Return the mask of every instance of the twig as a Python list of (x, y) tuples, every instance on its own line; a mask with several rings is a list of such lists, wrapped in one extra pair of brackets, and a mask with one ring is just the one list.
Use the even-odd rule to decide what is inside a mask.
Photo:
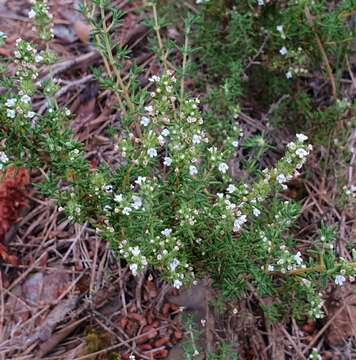
[[(319, 265), (315, 266), (307, 268), (299, 268), (291, 271), (287, 274), (294, 275), (300, 275), (306, 273), (317, 272), (321, 273), (326, 271), (326, 269), (325, 265)], [(356, 262), (348, 262), (348, 265), (351, 267), (356, 269)]]
[(141, 300), (142, 294), (142, 289), (145, 278), (146, 273), (146, 269), (144, 269), (144, 271), (140, 275), (138, 279), (135, 291), (136, 303), (138, 310), (142, 312)]
[(158, 41), (159, 47), (161, 54), (161, 59), (164, 66), (166, 72), (168, 71), (167, 60), (167, 54), (164, 50), (163, 42), (162, 39), (160, 35), (160, 27), (158, 21), (157, 9), (156, 4), (153, 3), (152, 5), (154, 21), (155, 22), (154, 29), (156, 33), (156, 36)]
[(308, 24), (315, 36), (317, 44), (323, 59), (328, 75), (332, 90), (332, 95), (335, 100), (337, 97), (337, 91), (335, 79), (326, 52), (324, 48), (321, 40), (319, 36), (314, 29), (313, 17), (312, 16), (308, 7), (309, 6), (305, 6), (304, 11), (307, 21)]
[(126, 303), (124, 287), (123, 282), (123, 274), (124, 276), (126, 272), (126, 268), (124, 272), (123, 271), (122, 269), (120, 260), (118, 260), (119, 274), (119, 283), (121, 300), (122, 302), (124, 315), (127, 316), (127, 307)]
[(181, 81), (180, 94), (180, 108), (182, 114), (182, 107), (184, 95), (184, 84), (186, 72), (187, 62), (187, 58), (189, 43), (189, 38), (190, 26), (187, 26), (185, 34), (185, 40), (183, 54), (182, 73)]
[[(109, 328), (109, 327), (96, 317), (95, 320), (99, 325), (109, 333), (118, 339), (118, 341), (122, 342), (124, 341), (116, 332)], [(136, 354), (136, 355), (141, 357), (141, 358), (146, 360), (150, 360), (151, 359), (138, 352), (135, 348), (136, 348), (135, 344), (133, 344), (133, 346), (126, 345), (132, 353)], [(118, 329), (116, 326), (114, 329)]]
[(263, 114), (262, 120), (268, 120), (269, 116), (273, 113), (273, 111), (277, 109), (283, 101), (289, 99), (290, 97), (290, 95), (286, 94), (282, 96), (279, 99), (271, 105), (268, 111), (264, 116)]
[(255, 61), (259, 55), (263, 52), (265, 46), (269, 38), (269, 36), (265, 36), (265, 37), (260, 47), (257, 52), (253, 57), (249, 59), (249, 63), (244, 67), (243, 72), (245, 72), (251, 65), (255, 64)]
[(89, 299), (92, 300), (92, 296), (94, 292), (96, 275), (96, 266), (99, 248), (100, 242), (100, 238), (98, 237), (96, 237), (95, 242), (95, 248), (93, 260), (93, 265), (91, 271), (90, 281), (89, 292)]
[(87, 320), (92, 316), (88, 315), (78, 320), (69, 323), (62, 329), (53, 334), (50, 339), (46, 341), (40, 345), (38, 353), (35, 355), (39, 358), (41, 358), (52, 350), (57, 345), (79, 326), (81, 323)]
[(296, 343), (294, 341), (291, 336), (287, 331), (284, 326), (281, 326), (280, 328), (287, 338), (290, 343), (293, 347), (301, 359), (305, 360), (306, 359), (304, 355), (298, 347)]
[(350, 76), (352, 81), (352, 84), (355, 90), (356, 90), (356, 79), (351, 68), (350, 63), (347, 56), (346, 57), (346, 63), (349, 73)]
[[(8, 288), (8, 291), (10, 291), (15, 288), (16, 284), (17, 285), (25, 279), (28, 274), (32, 272), (34, 267), (39, 263), (41, 263), (41, 261), (47, 254), (47, 252), (44, 252), (35, 262), (28, 267), (26, 271), (19, 276)], [(49, 251), (52, 249), (46, 249)]]
[[(84, 84), (93, 79), (93, 75), (89, 74), (91, 75), (88, 75), (83, 78), (69, 82), (58, 91), (54, 96), (54, 98), (58, 99), (59, 97), (63, 95), (71, 89), (71, 88), (79, 86)], [(48, 101), (45, 101), (42, 105), (38, 112), (38, 114), (42, 115), (47, 108), (49, 104)]]
[(308, 345), (303, 351), (303, 354), (305, 354), (311, 349), (321, 336), (335, 319), (344, 309), (346, 305), (345, 306), (345, 302), (342, 307), (331, 317), (319, 332), (312, 340)]
[(67, 70), (67, 69), (71, 69), (78, 66), (79, 65), (84, 62), (89, 61), (95, 60), (100, 58), (100, 54), (96, 51), (91, 51), (91, 52), (84, 54), (73, 59), (67, 60), (63, 62), (57, 64), (52, 67), (47, 75), (38, 80), (36, 84), (38, 86), (44, 81), (48, 80), (53, 77)]

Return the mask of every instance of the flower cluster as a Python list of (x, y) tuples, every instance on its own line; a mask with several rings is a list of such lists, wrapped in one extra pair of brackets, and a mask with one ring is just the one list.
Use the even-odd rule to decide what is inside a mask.
[(355, 281), (355, 270), (353, 266), (343, 258), (340, 258), (340, 262), (338, 267), (337, 272), (335, 275), (335, 279), (334, 281), (337, 286), (342, 286), (348, 279), (351, 283)]
[(29, 18), (33, 20), (34, 24), (34, 30), (36, 30), (40, 39), (47, 41), (51, 40), (54, 36), (53, 29), (53, 15), (49, 12), (48, 1), (46, 0), (31, 0), (32, 6), (28, 14)]
[(36, 65), (37, 64), (42, 62), (43, 58), (32, 45), (28, 42), (20, 38), (16, 40), (16, 47), (14, 55), (15, 55), (15, 61), (17, 64), (17, 70), (16, 75), (21, 81), (25, 80), (29, 81), (34, 80), (38, 77), (38, 73)]
[[(288, 64), (288, 69), (285, 75), (287, 79), (291, 79), (295, 76), (304, 75), (308, 73), (306, 66), (307, 60), (302, 48), (298, 46), (297, 50), (292, 49), (288, 49), (284, 44), (278, 51), (281, 56), (286, 64)], [(287, 40), (287, 36), (283, 24), (276, 26), (277, 33), (279, 38), (283, 40), (283, 44)]]
[[(176, 77), (169, 72), (161, 77), (153, 76), (150, 80), (156, 87), (151, 93), (152, 101), (144, 107), (144, 112), (138, 115), (141, 128), (139, 132), (128, 131), (119, 144), (122, 154), (127, 161), (121, 170), (120, 182), (113, 181), (95, 187), (94, 192), (97, 196), (107, 199), (102, 203), (102, 211), (106, 219), (101, 230), (104, 236), (118, 245), (119, 252), (128, 262), (131, 270), (135, 275), (149, 265), (155, 266), (178, 288), (190, 279), (194, 278), (193, 268), (188, 261), (196, 250), (204, 253), (204, 243), (213, 240), (211, 230), (219, 236), (229, 236), (234, 233), (240, 233), (248, 222), (253, 222), (260, 217), (264, 202), (274, 187), (285, 189), (286, 183), (296, 174), (296, 169), (301, 168), (312, 147), (304, 144), (307, 137), (298, 133), (296, 141), (288, 145), (289, 150), (284, 158), (280, 160), (274, 169), (266, 169), (262, 174), (261, 179), (251, 186), (244, 184), (235, 184), (229, 173), (228, 159), (236, 150), (243, 134), (237, 126), (234, 130), (237, 136), (227, 139), (223, 148), (209, 145), (209, 136), (203, 127), (204, 123), (199, 110), (200, 101), (196, 99), (180, 99), (176, 94)], [(281, 271), (287, 271), (302, 266), (301, 253), (293, 255), (286, 250), (281, 253), (281, 259), (286, 262), (277, 264)], [(117, 242), (114, 238), (117, 231), (122, 233), (123, 238)], [(216, 183), (224, 186), (216, 192)], [(195, 249), (191, 244), (197, 244), (199, 248)]]

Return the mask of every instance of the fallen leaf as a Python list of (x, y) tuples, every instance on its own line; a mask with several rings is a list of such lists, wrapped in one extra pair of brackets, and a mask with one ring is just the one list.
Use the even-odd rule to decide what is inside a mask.
[(79, 39), (84, 43), (88, 43), (90, 36), (91, 31), (91, 27), (90, 25), (79, 20), (76, 20), (73, 25), (74, 30)]
[(330, 346), (336, 346), (344, 344), (347, 339), (352, 336), (356, 336), (356, 296), (355, 287), (350, 284), (349, 284), (336, 288), (333, 292), (330, 299), (326, 304), (328, 316), (328, 320), (333, 319), (330, 324), (326, 332), (326, 338)]

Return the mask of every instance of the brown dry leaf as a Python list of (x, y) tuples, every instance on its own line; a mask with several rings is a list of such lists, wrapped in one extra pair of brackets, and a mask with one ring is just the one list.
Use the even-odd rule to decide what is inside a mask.
[(84, 43), (88, 43), (90, 35), (91, 30), (91, 26), (90, 25), (79, 20), (76, 20), (73, 25), (73, 28), (76, 34), (80, 40)]
[(6, 330), (4, 335), (9, 341), (9, 346), (18, 346), (18, 349), (22, 351), (30, 346), (38, 340), (47, 341), (56, 327), (74, 307), (77, 301), (77, 296), (68, 298), (58, 301), (59, 299), (72, 283), (70, 273), (59, 270), (53, 273), (39, 272), (29, 275), (23, 283), (16, 286), (12, 292), (12, 295), (5, 304), (8, 314), (5, 314)]
[[(23, 284), (19, 284), (14, 290), (14, 295), (16, 296), (10, 298), (6, 306), (14, 314), (10, 316), (14, 326), (26, 320), (30, 317), (36, 314), (39, 309), (47, 305), (54, 303), (70, 284), (70, 277), (68, 273), (62, 272), (58, 268), (58, 271), (54, 273), (47, 273), (39, 272), (31, 274), (24, 282)], [(22, 329), (25, 331), (29, 329)]]
[(62, 40), (63, 43), (65, 43), (69, 44), (74, 43), (77, 39), (77, 37), (75, 31), (70, 27), (66, 25), (60, 24), (55, 24), (53, 28), (54, 36)]
[(356, 336), (356, 296), (355, 287), (349, 284), (336, 288), (333, 293), (331, 300), (327, 302), (328, 320), (333, 319), (326, 332), (326, 336), (328, 343), (332, 346), (336, 346), (344, 344), (347, 338), (352, 336)]
[(0, 56), (7, 57), (7, 58), (11, 56), (11, 52), (9, 50), (2, 48), (0, 48)]

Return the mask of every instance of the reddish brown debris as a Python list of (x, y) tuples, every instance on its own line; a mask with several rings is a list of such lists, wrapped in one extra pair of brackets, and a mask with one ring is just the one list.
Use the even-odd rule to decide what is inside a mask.
[[(114, 324), (118, 327), (131, 338), (135, 338), (135, 355), (136, 359), (141, 359), (141, 354), (143, 359), (149, 357), (153, 359), (163, 359), (167, 357), (171, 348), (183, 338), (183, 332), (180, 324), (177, 318), (177, 312), (178, 306), (169, 302), (164, 302), (159, 311), (155, 308), (154, 304), (159, 294), (155, 281), (151, 280), (147, 280), (141, 285), (137, 282), (137, 286), (142, 286), (142, 311), (132, 302), (127, 308), (127, 315), (121, 314), (114, 320)], [(121, 355), (123, 359), (128, 359), (132, 352), (129, 352), (125, 349)], [(154, 298), (151, 296), (155, 294)]]
[(5, 235), (16, 221), (20, 215), (21, 210), (28, 206), (28, 203), (26, 195), (26, 188), (30, 182), (30, 178), (27, 169), (18, 169), (10, 166), (4, 173), (1, 173), (0, 190), (0, 256), (4, 261), (14, 265), (18, 264), (16, 256), (8, 254), (5, 243)]

